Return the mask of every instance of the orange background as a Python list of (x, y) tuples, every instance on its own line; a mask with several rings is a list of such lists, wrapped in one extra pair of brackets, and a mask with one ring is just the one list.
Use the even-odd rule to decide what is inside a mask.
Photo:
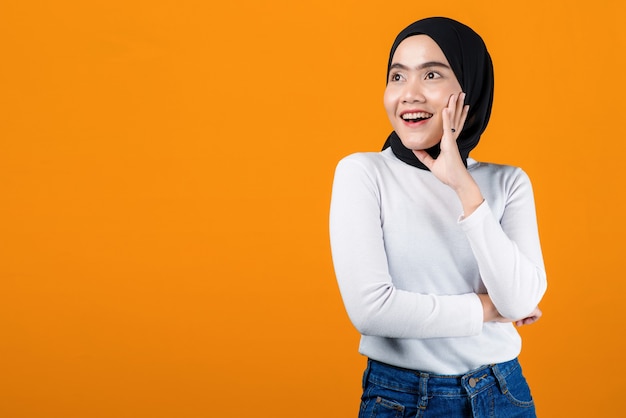
[(390, 129), (382, 104), (387, 52), (397, 32), (416, 18), (444, 14), (469, 24), (483, 36), (493, 56), (496, 72), (496, 95), (492, 121), (473, 157), (523, 167), (533, 179), (549, 284), (542, 321), (521, 331), (526, 341), (522, 358), (541, 416), (618, 416), (623, 378), (624, 214), (624, 96), (625, 14), (618, 1), (585, 2), (532, 0), (520, 3), (479, 1), (411, 2), (325, 0), (305, 4), (286, 0), (209, 2), (201, 1), (31, 1), (1, 0), (0, 17), (0, 417), (36, 417), (342, 417), (356, 416), (364, 358), (357, 354), (358, 335), (347, 319), (334, 281), (326, 221), (335, 162), (350, 152), (378, 150)]

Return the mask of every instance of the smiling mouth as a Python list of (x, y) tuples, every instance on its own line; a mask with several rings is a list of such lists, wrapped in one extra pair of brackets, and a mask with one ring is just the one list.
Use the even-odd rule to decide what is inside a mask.
[(430, 118), (433, 117), (433, 114), (426, 112), (409, 112), (402, 114), (401, 117), (404, 121), (412, 123), (416, 123)]

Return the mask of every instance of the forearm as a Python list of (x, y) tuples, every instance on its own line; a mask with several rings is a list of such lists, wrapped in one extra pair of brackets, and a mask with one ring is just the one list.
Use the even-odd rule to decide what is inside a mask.
[(465, 337), (479, 334), (482, 330), (483, 312), (479, 298), (474, 294), (450, 295), (442, 296), (412, 292), (396, 288), (391, 282), (391, 278), (385, 275), (378, 277), (374, 274), (351, 268), (342, 268), (343, 262), (340, 255), (334, 255), (338, 282), (346, 310), (353, 324), (361, 334), (393, 338), (425, 338), (448, 337)]
[(541, 299), (546, 289), (546, 277), (542, 262), (533, 260), (523, 252), (517, 244), (506, 235), (501, 226), (493, 217), (488, 205), (484, 203), (474, 212), (470, 218), (465, 218), (462, 222), (465, 231), (478, 264), (481, 277), (490, 297), (500, 314), (509, 319), (522, 319), (533, 311)]
[[(362, 334), (401, 338), (459, 337), (479, 334), (482, 328), (482, 310), (480, 301), (470, 288), (463, 289), (465, 294), (446, 296), (436, 296), (433, 291), (413, 291), (397, 288), (390, 272), (386, 246), (381, 223), (380, 195), (373, 178), (353, 161), (341, 163), (335, 175), (330, 214), (330, 239), (335, 272), (345, 307), (354, 325)], [(433, 280), (425, 273), (420, 277), (416, 270), (409, 267), (412, 283), (427, 283)]]
[[(465, 337), (479, 334), (482, 328), (483, 316), (481, 303), (474, 293), (444, 296), (407, 291), (396, 287), (389, 272), (388, 263), (382, 238), (379, 228), (369, 228), (368, 225), (376, 221), (361, 218), (363, 210), (360, 214), (333, 205), (331, 212), (331, 246), (336, 276), (346, 310), (352, 322), (361, 334), (397, 338)], [(416, 281), (429, 280), (425, 277)]]

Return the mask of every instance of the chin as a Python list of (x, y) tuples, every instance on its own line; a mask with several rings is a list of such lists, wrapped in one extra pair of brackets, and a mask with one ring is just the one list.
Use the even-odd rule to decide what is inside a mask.
[(402, 144), (407, 148), (413, 150), (425, 150), (431, 148), (440, 142), (438, 140), (429, 140), (410, 138), (403, 139), (399, 134)]

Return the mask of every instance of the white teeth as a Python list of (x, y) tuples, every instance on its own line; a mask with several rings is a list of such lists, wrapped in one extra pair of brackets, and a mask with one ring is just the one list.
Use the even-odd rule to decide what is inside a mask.
[(421, 119), (425, 119), (429, 118), (433, 116), (434, 115), (426, 112), (413, 112), (411, 113), (406, 113), (401, 116), (404, 120)]

